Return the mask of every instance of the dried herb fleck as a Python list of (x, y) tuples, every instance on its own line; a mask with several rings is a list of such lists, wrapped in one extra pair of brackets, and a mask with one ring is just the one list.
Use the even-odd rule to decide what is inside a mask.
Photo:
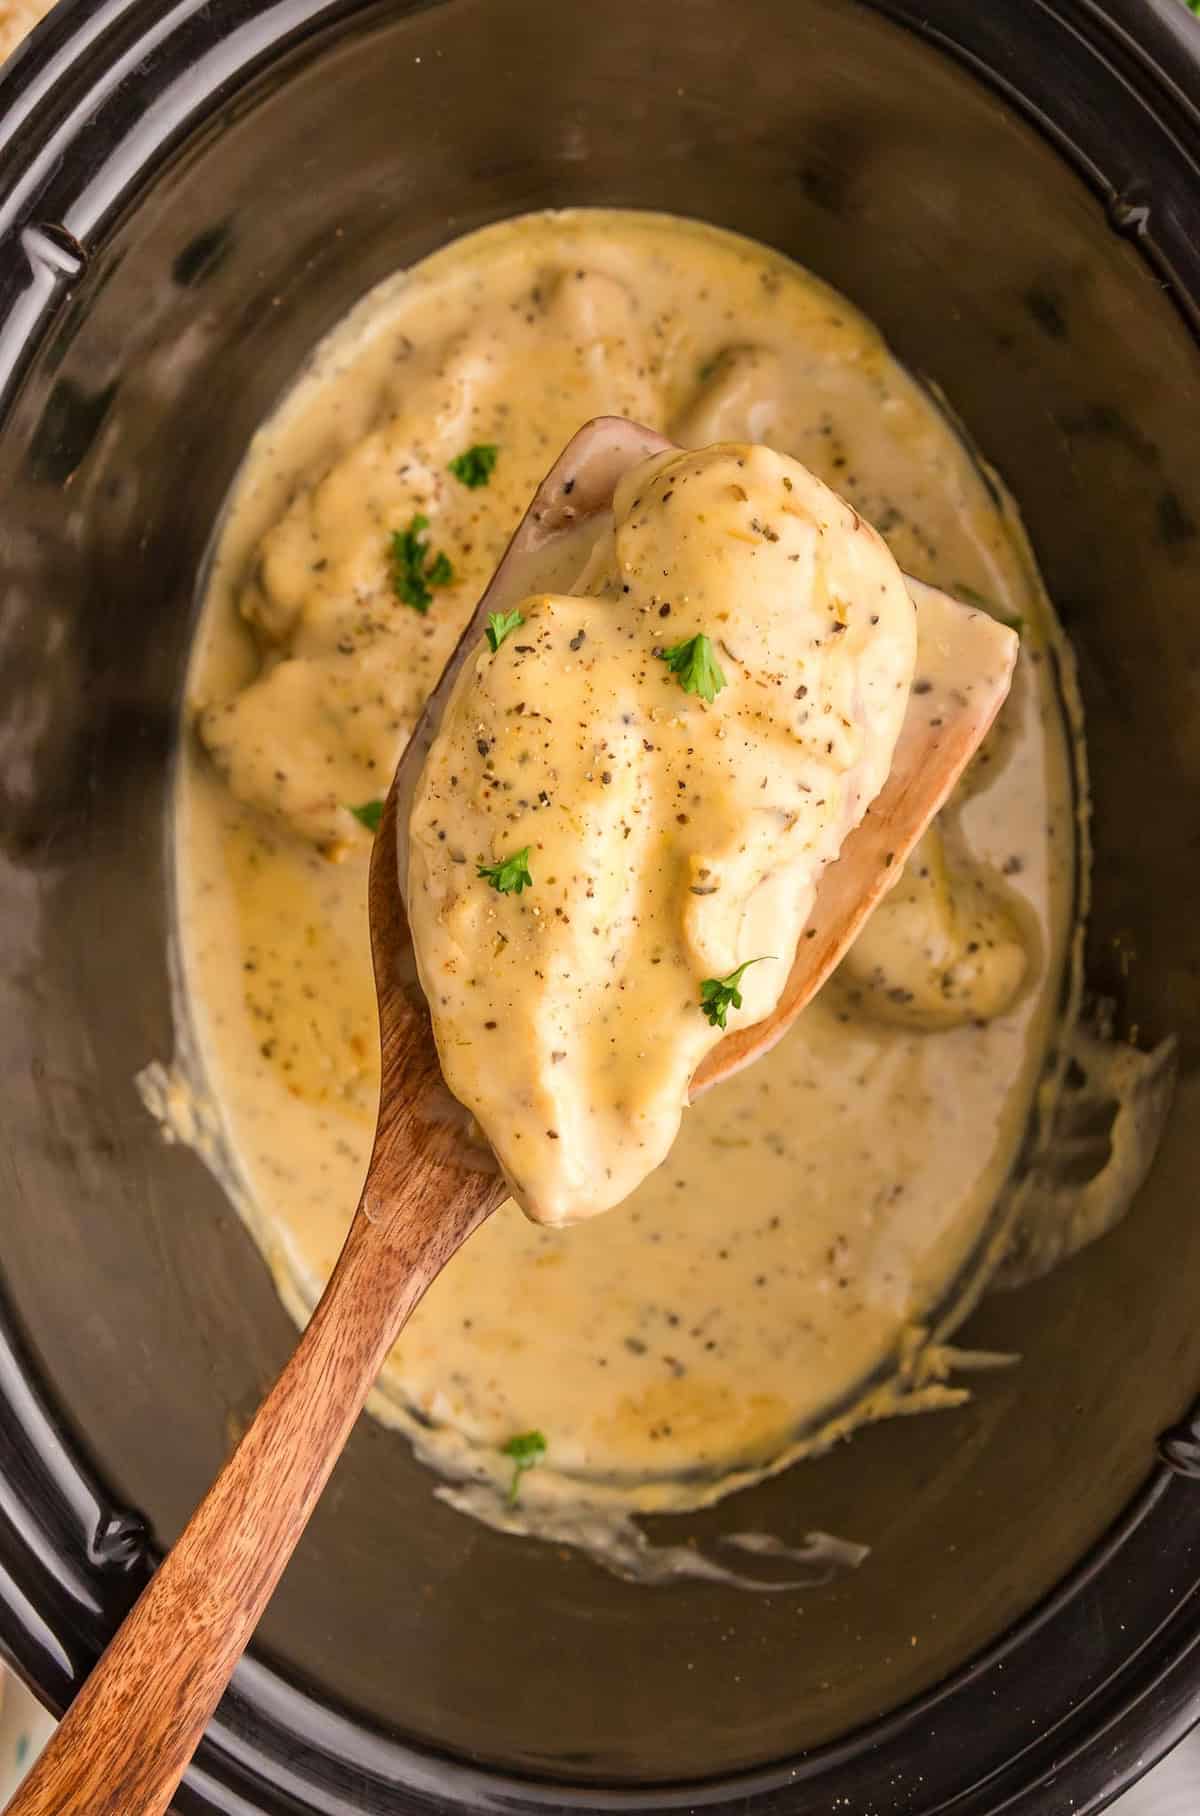
[(712, 1026), (725, 1030), (727, 1023), (727, 1015), (730, 1008), (741, 1009), (743, 1002), (740, 985), (745, 970), (755, 963), (764, 962), (769, 955), (763, 955), (758, 958), (747, 961), (723, 979), (704, 979), (700, 986), (700, 1007)]
[(349, 811), (357, 821), (373, 834), (377, 832), (381, 822), (385, 803), (383, 799), (374, 799), (359, 805), (349, 807)]
[(448, 469), (462, 484), (470, 489), (476, 489), (489, 483), (498, 458), (499, 450), (497, 444), (475, 444), (449, 462)]
[(453, 583), (454, 575), (452, 564), (443, 550), (431, 555), (426, 533), (429, 527), (429, 520), (424, 514), (416, 513), (405, 530), (393, 532), (390, 539), (391, 588), (398, 599), (424, 615), (432, 603), (432, 589)]
[(508, 1505), (515, 1505), (518, 1500), (522, 1476), (541, 1461), (547, 1449), (547, 1441), (539, 1431), (531, 1431), (513, 1436), (501, 1449), (501, 1454), (513, 1462), (514, 1467), (508, 1495)]
[(711, 640), (705, 634), (700, 633), (669, 648), (657, 650), (656, 654), (678, 678), (684, 691), (698, 696), (711, 704), (717, 693), (727, 685), (726, 678), (716, 659)]
[(493, 613), (489, 615), (486, 630), (487, 639), (493, 654), (497, 651), (507, 636), (525, 623), (524, 615), (518, 610), (506, 613)]
[(489, 883), (497, 892), (519, 894), (527, 887), (532, 885), (532, 879), (528, 866), (531, 848), (525, 847), (508, 858), (493, 865), (482, 865), (477, 867), (478, 876)]

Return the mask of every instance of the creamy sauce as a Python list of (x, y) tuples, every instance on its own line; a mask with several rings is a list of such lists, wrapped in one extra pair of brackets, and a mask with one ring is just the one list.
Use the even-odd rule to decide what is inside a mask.
[[(547, 1451), (520, 1482), (519, 1514), (567, 1537), (588, 1512), (697, 1506), (884, 1412), (956, 1400), (943, 1340), (1005, 1249), (1010, 1198), (1002, 1191), (1030, 1125), (1045, 1127), (1044, 1062), (1063, 994), (1075, 900), (1077, 830), (1066, 735), (1052, 674), (1057, 637), (1019, 528), (938, 407), (897, 365), (873, 329), (836, 293), (766, 249), (710, 228), (650, 215), (579, 213), (528, 218), (474, 234), (376, 291), (332, 337), (251, 449), (218, 543), (188, 693), (201, 733), (181, 764), (176, 821), (180, 939), (188, 1005), (209, 1094), (219, 1104), (230, 1184), (297, 1318), (309, 1311), (337, 1255), (366, 1166), (379, 1076), (366, 918), (367, 833), (349, 810), (382, 795), (415, 717), (537, 481), (584, 418), (607, 411), (634, 416), (691, 445), (753, 439), (805, 462), (879, 529), (904, 571), (953, 591), (968, 588), (1022, 624), (1022, 659), (1002, 719), (878, 924), (777, 1050), (689, 1110), (671, 1154), (621, 1209), (567, 1232), (533, 1226), (509, 1203), (459, 1253), (416, 1313), (384, 1370), (375, 1407), (410, 1431), (421, 1455), (486, 1498), (498, 1521), (513, 1469), (501, 1449), (516, 1433), (541, 1432)], [(424, 515), (422, 573), (448, 557), (424, 614), (395, 597), (390, 537)], [(489, 484), (467, 488), (447, 466), (480, 442), (499, 450)]]
[(462, 667), (415, 789), (406, 898), (416, 955), (447, 1084), (478, 1119), (521, 1206), (538, 1221), (560, 1226), (618, 1205), (670, 1152), (697, 1068), (731, 1023), (760, 1021), (777, 1005), (825, 868), (885, 783), (908, 700), (917, 650), (916, 609), (893, 557), (867, 524), (795, 460), (751, 444), (721, 444), (698, 452), (656, 456), (627, 474), (616, 491), (614, 515), (574, 593), (522, 599), (511, 632), (482, 638)]

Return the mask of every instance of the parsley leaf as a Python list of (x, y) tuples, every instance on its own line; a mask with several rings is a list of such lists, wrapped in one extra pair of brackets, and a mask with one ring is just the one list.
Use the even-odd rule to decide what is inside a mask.
[(541, 1460), (547, 1449), (547, 1441), (539, 1431), (531, 1431), (513, 1436), (502, 1448), (501, 1454), (513, 1461), (514, 1469), (508, 1495), (508, 1505), (515, 1505), (518, 1499), (522, 1475)]
[(416, 513), (404, 531), (393, 532), (390, 541), (391, 583), (396, 598), (424, 615), (432, 603), (431, 587), (443, 587), (452, 583), (454, 576), (452, 565), (444, 551), (438, 553), (425, 565), (430, 552), (425, 533), (429, 527), (429, 520), (423, 513)]
[(700, 987), (700, 1006), (711, 1025), (725, 1030), (727, 1014), (730, 1007), (741, 1009), (743, 1000), (739, 985), (745, 970), (755, 963), (764, 962), (769, 955), (763, 955), (758, 958), (747, 961), (723, 979), (708, 978), (702, 981)]
[(526, 622), (522, 613), (518, 609), (508, 613), (489, 613), (486, 630), (487, 639), (494, 654), (508, 635)]
[(499, 892), (520, 894), (533, 881), (528, 866), (531, 848), (525, 847), (507, 859), (493, 865), (482, 865), (477, 867), (477, 874)]
[(710, 703), (715, 699), (715, 694), (727, 685), (726, 678), (715, 658), (712, 644), (707, 635), (700, 633), (667, 649), (660, 649), (655, 652), (679, 678), (681, 686), (685, 692), (697, 695)]
[(493, 473), (500, 450), (496, 444), (475, 444), (448, 463), (448, 469), (466, 488), (475, 489), (487, 485)]
[(371, 834), (377, 833), (382, 817), (385, 803), (383, 799), (375, 799), (357, 806), (350, 806), (348, 810)]

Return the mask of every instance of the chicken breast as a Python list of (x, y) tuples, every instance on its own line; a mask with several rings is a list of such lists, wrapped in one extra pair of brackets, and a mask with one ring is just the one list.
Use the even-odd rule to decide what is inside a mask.
[(799, 463), (759, 445), (724, 444), (655, 457), (624, 478), (614, 499), (614, 520), (572, 593), (529, 598), (466, 659), (419, 781), (411, 817), (407, 899), (417, 957), (447, 1083), (485, 1129), (519, 1202), (536, 1221), (565, 1224), (617, 1205), (666, 1155), (678, 1130), (694, 1069), (735, 1017), (755, 1022), (774, 1008), (810, 912), (817, 881), (886, 780), (911, 685), (916, 647), (915, 607), (892, 555), (861, 517)]

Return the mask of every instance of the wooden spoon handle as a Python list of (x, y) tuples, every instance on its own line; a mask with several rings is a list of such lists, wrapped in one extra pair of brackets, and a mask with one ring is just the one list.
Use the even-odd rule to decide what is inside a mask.
[(439, 1268), (501, 1196), (494, 1177), (461, 1173), (445, 1180), (454, 1201), (426, 1221), (406, 1216), (398, 1224), (377, 1222), (360, 1210), (328, 1287), (294, 1353), (239, 1445), (86, 1682), (54, 1737), (7, 1809), (10, 1816), (155, 1816), (164, 1810), (282, 1573), (393, 1341)]

